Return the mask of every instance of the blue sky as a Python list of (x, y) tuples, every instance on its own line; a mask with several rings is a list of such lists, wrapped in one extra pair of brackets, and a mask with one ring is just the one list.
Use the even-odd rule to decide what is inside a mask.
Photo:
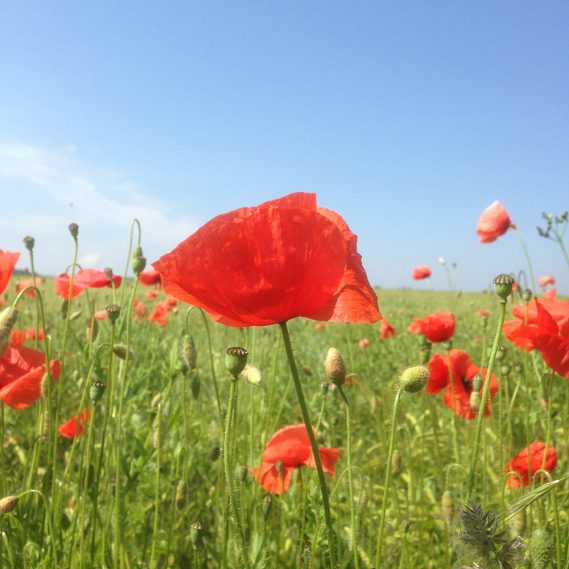
[(526, 240), (537, 275), (554, 274), (562, 291), (569, 292), (569, 269), (556, 245), (537, 236), (542, 210), (558, 214), (569, 207), (569, 51), (567, 47), (568, 3), (562, 2), (256, 2), (27, 1), (5, 0), (0, 8), (0, 193), (3, 197), (0, 248), (23, 251), (21, 239), (26, 233), (36, 236), (38, 270), (48, 273), (61, 272), (71, 257), (71, 243), (66, 228), (71, 220), (80, 224), (80, 256), (85, 265), (123, 267), (131, 217), (141, 218), (146, 255), (153, 261), (215, 214), (296, 191), (317, 192), (320, 204), (340, 212), (357, 235), (370, 281), (386, 287), (417, 286), (410, 278), (413, 265), (429, 264), (434, 270), (431, 286), (444, 289), (447, 277), (437, 262), (439, 255), (458, 263), (457, 283), (467, 290), (483, 289), (496, 274), (526, 267), (520, 246), (512, 233), (489, 245), (478, 244), (474, 228), (481, 211), (497, 198), (503, 203)]

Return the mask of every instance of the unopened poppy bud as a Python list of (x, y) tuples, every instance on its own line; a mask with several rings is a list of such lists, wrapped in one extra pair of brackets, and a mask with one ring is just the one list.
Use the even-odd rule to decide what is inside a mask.
[(0, 313), (0, 356), (5, 353), (11, 342), (11, 336), (17, 320), (18, 312), (14, 307), (9, 306)]
[(97, 338), (98, 332), (98, 323), (96, 319), (90, 320), (92, 319), (88, 319), (87, 321), (86, 328), (86, 336), (88, 341), (93, 341)]
[(454, 502), (451, 494), (448, 490), (443, 493), (441, 504), (441, 510), (443, 519), (448, 528), (452, 525), (454, 514)]
[(527, 304), (528, 303), (531, 301), (533, 294), (531, 290), (529, 289), (525, 289), (522, 293), (522, 298), (523, 302)]
[(481, 401), (481, 396), (479, 391), (472, 391), (470, 395), (469, 405), (470, 405), (471, 410), (476, 412), (480, 409)]
[(195, 370), (197, 366), (197, 351), (195, 343), (192, 335), (186, 334), (183, 338), (183, 344), (182, 355), (184, 362), (189, 370)]
[(27, 250), (31, 252), (34, 248), (35, 243), (35, 239), (31, 236), (27, 236), (23, 238), (23, 242)]
[(111, 280), (113, 279), (113, 272), (112, 268), (108, 267), (105, 267), (103, 270), (104, 274)]
[(220, 456), (221, 452), (221, 448), (218, 446), (214, 446), (211, 450), (209, 454), (209, 458), (211, 462), (214, 462), (218, 460)]
[(513, 530), (517, 535), (522, 536), (525, 531), (526, 525), (526, 517), (525, 508), (516, 513), (512, 519), (511, 526)]
[(104, 394), (106, 386), (103, 382), (99, 381), (94, 381), (90, 388), (89, 395), (91, 400), (93, 404), (95, 404), (100, 401)]
[(402, 461), (402, 456), (401, 452), (397, 449), (395, 449), (392, 456), (391, 467), (392, 467), (392, 471), (394, 475), (398, 475), (401, 471)]
[(0, 516), (12, 512), (16, 508), (19, 499), (18, 496), (12, 495), (0, 499)]
[(502, 375), (505, 379), (505, 377), (509, 376), (511, 369), (509, 365), (507, 364), (503, 364), (500, 369), (501, 376)]
[(337, 386), (341, 386), (345, 382), (346, 376), (346, 368), (342, 354), (335, 348), (330, 348), (327, 353), (324, 366), (325, 366), (325, 371), (328, 378), (331, 382)]
[(192, 377), (191, 388), (192, 396), (194, 400), (198, 399), (201, 388), (201, 381), (198, 374), (197, 373)]
[(69, 303), (67, 299), (65, 299), (62, 301), (61, 308), (61, 317), (62, 319), (66, 319), (67, 317), (69, 307)]
[(270, 494), (266, 494), (263, 498), (262, 510), (263, 516), (266, 520), (270, 513), (272, 505), (273, 500)]
[(114, 324), (118, 319), (120, 315), (121, 310), (120, 306), (119, 306), (115, 304), (111, 304), (106, 307), (107, 316), (111, 322), (112, 323)]
[(508, 296), (511, 294), (514, 282), (513, 277), (507, 274), (501, 274), (494, 278), (494, 283), (497, 295), (499, 296), (502, 301), (506, 301)]
[(178, 510), (183, 510), (183, 509), (187, 503), (188, 499), (188, 485), (186, 479), (182, 479), (177, 483), (175, 503)]
[(130, 349), (124, 344), (120, 343), (113, 345), (113, 351), (116, 356), (123, 360), (129, 359), (130, 360), (134, 358), (134, 352)]
[(549, 533), (545, 530), (536, 529), (532, 534), (529, 544), (529, 551), (533, 569), (545, 569), (549, 568), (553, 558), (553, 542)]
[(473, 391), (477, 392), (481, 392), (480, 391), (482, 387), (483, 381), (482, 377), (478, 374), (476, 374), (473, 379), (472, 382), (472, 387)]
[(248, 352), (245, 348), (239, 347), (230, 347), (226, 349), (225, 366), (231, 375), (233, 380), (237, 380), (238, 376), (243, 370), (247, 364)]
[(442, 341), (442, 346), (445, 351), (449, 352), (452, 348), (452, 342), (451, 340), (447, 340), (443, 342)]
[(132, 269), (135, 274), (138, 275), (142, 272), (143, 272), (145, 268), (147, 263), (147, 259), (146, 258), (142, 256), (137, 256), (139, 257), (134, 257), (132, 260)]
[(506, 347), (502, 346), (499, 346), (495, 356), (496, 360), (497, 361), (501, 361), (506, 357), (507, 351)]
[(408, 392), (413, 393), (419, 392), (425, 385), (429, 379), (430, 375), (429, 368), (425, 366), (416, 366), (405, 369), (400, 377), (399, 384), (400, 388)]
[(201, 521), (196, 521), (191, 525), (190, 530), (190, 539), (194, 548), (196, 549), (200, 547), (202, 544), (203, 539), (204, 527)]
[(78, 235), (79, 227), (76, 223), (72, 223), (70, 224), (69, 224), (68, 228), (71, 235), (74, 239), (77, 239)]

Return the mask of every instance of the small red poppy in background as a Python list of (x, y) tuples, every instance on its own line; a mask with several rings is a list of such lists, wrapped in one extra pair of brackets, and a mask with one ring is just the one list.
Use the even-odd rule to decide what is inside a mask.
[[(15, 346), (20, 345), (29, 340), (36, 340), (36, 328), (29, 328), (24, 330), (15, 330), (12, 332), (11, 343)], [(43, 330), (41, 327), (39, 330), (39, 334), (37, 334), (39, 340), (42, 341), (44, 340), (44, 335)]]
[(84, 431), (84, 427), (90, 422), (91, 417), (91, 413), (89, 409), (85, 409), (77, 416), (75, 416), (59, 427), (58, 432), (60, 435), (66, 438), (71, 438), (80, 437)]
[(380, 329), (379, 334), (381, 340), (382, 340), (395, 336), (396, 332), (393, 326), (385, 319), (383, 319), (380, 325)]
[[(267, 492), (271, 492), (275, 494), (281, 494), (288, 491), (294, 469), (307, 465), (315, 469), (315, 463), (311, 455), (311, 448), (309, 438), (304, 424), (284, 426), (273, 435), (267, 444), (263, 453), (261, 466), (255, 466), (253, 470), (255, 478)], [(334, 467), (340, 452), (338, 448), (319, 448), (319, 453), (324, 472), (334, 476)]]
[(164, 291), (178, 299), (204, 309), (216, 320), (230, 326), (263, 326), (283, 322), (296, 317), (306, 317), (316, 320), (342, 322), (375, 322), (381, 318), (375, 293), (369, 283), (357, 251), (357, 238), (336, 212), (317, 207), (315, 194), (296, 193), (254, 207), (242, 208), (216, 217), (152, 265), (161, 275)]
[[(45, 370), (45, 357), (42, 352), (22, 346), (11, 345), (0, 359), (0, 401), (17, 410), (26, 408), (33, 404), (41, 395), (41, 385)], [(50, 369), (53, 380), (58, 380), (60, 373), (60, 364), (58, 360), (51, 360)]]
[[(18, 282), (16, 286), (16, 292), (19, 293), (28, 287), (39, 286), (41, 285), (43, 281), (42, 278), (36, 277), (35, 282), (33, 278), (23, 280)], [(25, 293), (27, 297), (28, 296), (34, 298), (35, 296), (35, 289), (31, 288), (28, 288)]]
[(455, 329), (455, 320), (454, 313), (450, 312), (438, 312), (426, 316), (422, 318), (416, 318), (408, 328), (409, 333), (422, 334), (431, 342), (435, 343), (447, 341), (453, 336)]
[(506, 233), (509, 228), (515, 229), (508, 214), (499, 201), (494, 201), (489, 207), (485, 209), (480, 218), (476, 229), (480, 243), (487, 243), (494, 242), (497, 238)]
[(20, 257), (20, 253), (16, 253), (3, 250), (0, 250), (0, 295), (5, 291), (16, 264)]
[(155, 284), (159, 284), (161, 282), (160, 273), (154, 269), (150, 269), (139, 274), (139, 281), (142, 285), (146, 286), (150, 286)]
[(555, 300), (557, 295), (557, 289), (554, 287), (550, 289), (545, 291), (544, 290), (543, 296), (545, 300)]
[(107, 319), (108, 314), (106, 310), (99, 310), (94, 313), (94, 316), (96, 320), (104, 320), (106, 317)]
[[(521, 477), (524, 486), (528, 485), (537, 471), (543, 469), (550, 473), (555, 469), (557, 462), (557, 455), (555, 450), (552, 446), (546, 447), (545, 443), (538, 441), (534, 441), (511, 460), (506, 467), (506, 472), (516, 472)], [(507, 484), (512, 488), (519, 488), (521, 484), (518, 477), (512, 475), (507, 477)], [(543, 474), (538, 474), (538, 479), (544, 478)]]
[(490, 313), (490, 311), (486, 309), (478, 309), (474, 312), (478, 315), (482, 317), (488, 317)]
[(552, 287), (555, 283), (555, 280), (553, 276), (549, 275), (545, 275), (541, 277), (540, 277), (538, 281), (538, 285), (542, 288), (544, 288), (548, 286), (548, 285), (552, 285)]
[(416, 267), (413, 269), (412, 278), (415, 280), (420, 280), (428, 278), (432, 275), (431, 270), (428, 266), (418, 266), (420, 267)]
[(363, 338), (359, 340), (358, 345), (360, 349), (366, 349), (369, 345), (369, 339), (365, 338)]
[(154, 290), (149, 290), (145, 295), (146, 298), (150, 300), (151, 300), (157, 297), (159, 293), (158, 292)]
[[(470, 397), (473, 390), (472, 381), (477, 374), (485, 378), (487, 370), (478, 368), (472, 361), (470, 357), (465, 351), (453, 349), (446, 355), (436, 354), (432, 356), (429, 362), (430, 377), (427, 386), (427, 392), (434, 395), (444, 390), (443, 402), (458, 415), (468, 420), (474, 419), (476, 415), (470, 406)], [(499, 389), (497, 378), (492, 374), (489, 385), (490, 400), (492, 400)], [(448, 365), (449, 357), (451, 362), (453, 383), (451, 388)], [(488, 403), (484, 411), (485, 416), (490, 414)], [(482, 390), (480, 398), (484, 396)]]

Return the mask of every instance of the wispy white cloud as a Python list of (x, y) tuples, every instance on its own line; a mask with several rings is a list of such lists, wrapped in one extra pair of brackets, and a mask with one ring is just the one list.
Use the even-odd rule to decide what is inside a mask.
[[(122, 271), (126, 258), (130, 221), (135, 218), (141, 222), (143, 230), (143, 245), (146, 257), (151, 261), (172, 248), (199, 226), (198, 220), (186, 215), (181, 215), (163, 201), (146, 195), (134, 181), (125, 179), (116, 173), (99, 168), (95, 169), (80, 161), (77, 150), (72, 146), (57, 150), (22, 144), (0, 144), (0, 193), (5, 198), (2, 202), (2, 227), (0, 235), (0, 248), (23, 251), (22, 238), (29, 234), (36, 238), (36, 265), (39, 271), (54, 274), (64, 270), (71, 256), (73, 243), (66, 228), (70, 222), (78, 223), (80, 228), (80, 258), (87, 265), (102, 265), (114, 267), (117, 272)], [(27, 265), (27, 255), (22, 255), (21, 266)]]

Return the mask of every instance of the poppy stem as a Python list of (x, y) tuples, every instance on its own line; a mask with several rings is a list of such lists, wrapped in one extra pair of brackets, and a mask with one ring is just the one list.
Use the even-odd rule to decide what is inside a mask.
[(330, 563), (333, 568), (337, 568), (336, 540), (333, 528), (329, 500), (329, 495), (327, 486), (315, 436), (310, 419), (306, 402), (304, 396), (301, 383), (292, 348), (289, 332), (286, 321), (279, 323), (295, 389), (302, 416), (307, 432), (316, 466), (321, 492), (324, 511), (324, 515), (327, 528)]
[(466, 501), (470, 500), (473, 492), (478, 455), (480, 444), (481, 427), (488, 396), (490, 381), (492, 374), (504, 323), (506, 311), (507, 299), (500, 299), (500, 312), (498, 325), (491, 352), (486, 376), (482, 390), (482, 398), (476, 421), (475, 433), (467, 484)]
[(528, 250), (522, 237), (516, 228), (513, 232), (519, 240), (525, 255), (528, 264), (529, 270), (531, 276), (533, 291), (536, 292), (536, 282)]

